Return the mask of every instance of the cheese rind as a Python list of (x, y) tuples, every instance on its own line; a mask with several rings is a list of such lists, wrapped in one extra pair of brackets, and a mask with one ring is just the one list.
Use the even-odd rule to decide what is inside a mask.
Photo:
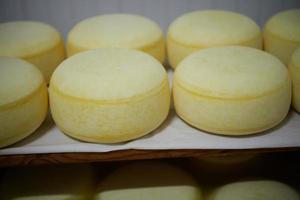
[(52, 26), (40, 22), (28, 21), (14, 21), (0, 24), (0, 56), (5, 56), (21, 58), (33, 64), (40, 69), (44, 76), (47, 83), (49, 82), (51, 76), (53, 71), (64, 58), (65, 57), (63, 41), (59, 33)]
[(200, 49), (216, 46), (233, 45), (237, 45), (248, 46), (260, 49), (262, 48), (262, 39), (260, 30), (256, 23), (248, 17), (232, 12), (217, 10), (207, 10), (205, 11), (196, 11), (185, 14), (177, 18), (169, 27), (167, 39), (167, 48), (169, 63), (174, 69), (180, 62), (180, 61), (190, 54)]
[(178, 67), (175, 72), (173, 83), (173, 92), (175, 109), (178, 115), (188, 123), (200, 129), (214, 133), (228, 135), (241, 135), (255, 133), (268, 129), (274, 126), (284, 119), (288, 112), (291, 100), (291, 81), (287, 70), (281, 62), (273, 56), (260, 50), (247, 47), (233, 46), (210, 48), (196, 52), (184, 59)]
[(292, 55), (291, 59), (289, 63), (289, 70), (291, 75), (293, 86), (293, 90), (292, 101), (294, 109), (300, 112), (300, 48), (298, 48)]
[(0, 98), (0, 147), (4, 147), (14, 143), (28, 136), (41, 125), (46, 116), (48, 108), (48, 100), (46, 84), (39, 70), (29, 63), (15, 58), (0, 57)]
[(291, 9), (293, 10), (288, 10), (280, 12), (270, 18), (267, 22), (264, 27), (263, 35), (264, 39), (264, 49), (268, 52), (278, 57), (283, 63), (287, 65), (294, 50), (300, 47), (300, 9)]
[(111, 47), (116, 48), (131, 48), (143, 51), (155, 57), (161, 62), (163, 62), (165, 58), (165, 51), (163, 35), (161, 29), (156, 23), (142, 16), (129, 14), (109, 14), (107, 15), (102, 15), (86, 19), (80, 22), (69, 32), (67, 46), (67, 50), (68, 56), (74, 55), (76, 53), (83, 51), (99, 48), (107, 48)]
[(171, 199), (176, 200), (202, 200), (202, 192), (195, 179), (184, 171), (174, 166), (165, 163), (157, 162), (141, 162), (139, 163), (135, 163), (124, 166), (114, 171), (101, 182), (100, 183), (95, 199), (108, 200), (150, 200), (154, 199), (159, 200)]
[(104, 48), (80, 53), (73, 56), (68, 59), (61, 64), (54, 73), (50, 85), (50, 105), (53, 118), (60, 129), (67, 134), (78, 139), (91, 142), (112, 143), (130, 140), (144, 135), (150, 132), (159, 126), (164, 120), (168, 114), (170, 103), (170, 92), (166, 72), (161, 64), (154, 58), (142, 52), (131, 49), (116, 49)]

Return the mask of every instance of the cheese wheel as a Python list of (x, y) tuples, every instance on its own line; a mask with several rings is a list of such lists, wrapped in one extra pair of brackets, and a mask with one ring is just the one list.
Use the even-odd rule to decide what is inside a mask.
[(87, 200), (91, 198), (94, 187), (94, 173), (91, 167), (87, 165), (52, 165), (48, 166), (38, 166), (24, 167), (16, 169), (12, 168), (6, 171), (1, 179), (0, 190), (0, 199), (3, 200)]
[(289, 69), (292, 79), (293, 87), (293, 91), (292, 100), (293, 106), (299, 113), (300, 111), (300, 48), (298, 48), (292, 55), (291, 60), (289, 64)]
[(175, 71), (173, 83), (173, 92), (175, 109), (177, 113), (183, 120), (199, 129), (218, 134), (231, 135), (241, 135), (255, 133), (268, 129), (276, 125), (285, 118), (288, 112), (291, 100), (291, 81), (286, 67), (275, 57), (267, 53), (260, 50), (248, 47), (234, 46), (229, 46), (225, 47), (217, 47), (205, 49), (194, 53), (183, 60)]
[(252, 181), (247, 181), (231, 183), (218, 188), (209, 195), (207, 199), (210, 200), (267, 200), (299, 200), (300, 196), (294, 189), (287, 185), (280, 182), (267, 180), (256, 180)]
[(215, 10), (206, 10), (204, 11), (196, 11), (185, 14), (177, 18), (169, 27), (167, 39), (167, 47), (169, 64), (174, 68), (188, 55), (200, 49), (216, 46), (233, 45), (242, 45), (262, 49), (262, 39), (260, 30), (257, 24), (251, 19), (243, 15), (236, 13), (227, 11)]
[(14, 143), (24, 138), (29, 135), (39, 127), (45, 118), (48, 106), (47, 93), (46, 85), (42, 75), (38, 69), (31, 64), (22, 60), (16, 58), (0, 57), (0, 148)]
[(155, 162), (151, 162), (143, 162), (126, 165), (116, 170), (105, 178), (100, 184), (97, 194), (95, 196), (95, 200), (154, 200), (164, 200), (168, 199), (177, 200), (202, 200), (202, 192), (194, 178), (184, 171), (174, 166), (165, 163)]
[(283, 63), (287, 65), (294, 50), (298, 47), (300, 47), (300, 9), (295, 9), (291, 10), (287, 10), (279, 13), (270, 18), (265, 25), (263, 33), (264, 39), (264, 50), (278, 57)]
[(69, 56), (82, 51), (100, 48), (131, 48), (143, 51), (153, 56), (161, 62), (165, 61), (165, 51), (163, 35), (162, 31), (158, 25), (153, 21), (142, 16), (129, 14), (110, 14), (106, 15), (102, 15), (86, 19), (76, 24), (69, 33), (67, 43), (67, 52)]
[(103, 48), (79, 53), (69, 58), (62, 63), (53, 74), (50, 84), (50, 105), (53, 118), (60, 129), (67, 134), (78, 139), (91, 142), (112, 143), (130, 140), (144, 135), (150, 132), (159, 126), (165, 119), (169, 110), (170, 98), (170, 94), (166, 71), (163, 67), (155, 58), (137, 50), (116, 48)]
[(52, 26), (40, 22), (28, 21), (16, 21), (14, 22), (0, 23), (0, 56), (4, 56), (15, 57), (21, 58), (35, 65), (42, 73), (47, 83), (48, 83), (52, 74), (54, 70), (58, 65), (64, 58), (64, 47), (62, 39), (59, 33)]

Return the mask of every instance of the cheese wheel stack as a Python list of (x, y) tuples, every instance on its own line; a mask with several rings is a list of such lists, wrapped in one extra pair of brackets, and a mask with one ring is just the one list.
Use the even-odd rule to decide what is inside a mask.
[(200, 129), (214, 133), (228, 135), (242, 135), (260, 132), (276, 125), (285, 118), (289, 110), (291, 99), (291, 81), (286, 67), (275, 57), (267, 53), (257, 49), (247, 47), (235, 46), (228, 46), (226, 47), (217, 47), (205, 49), (192, 54), (182, 61), (176, 70), (173, 81), (173, 89), (175, 110), (180, 117), (188, 123)]
[(106, 15), (102, 15), (86, 19), (80, 22), (69, 32), (67, 44), (67, 52), (69, 56), (82, 51), (99, 48), (106, 48), (110, 47), (117, 48), (131, 48), (143, 51), (153, 56), (161, 62), (165, 61), (165, 51), (163, 35), (159, 26), (151, 20), (138, 15), (126, 14), (110, 14)]
[(294, 189), (287, 185), (280, 182), (267, 180), (255, 180), (251, 181), (243, 181), (231, 183), (220, 187), (216, 189), (208, 196), (207, 200), (264, 200), (299, 200), (300, 196)]
[(38, 128), (45, 118), (48, 106), (47, 91), (46, 84), (40, 71), (31, 64), (22, 60), (16, 58), (0, 57), (0, 148), (14, 143), (24, 138), (29, 135)]
[(54, 70), (58, 65), (65, 57), (64, 51), (64, 47), (62, 39), (58, 31), (49, 25), (40, 22), (28, 21), (16, 21), (14, 22), (0, 23), (0, 56), (16, 57), (24, 59), (33, 64), (42, 72), (47, 83), (48, 83), (52, 74)]
[(298, 48), (292, 55), (289, 65), (289, 70), (292, 78), (293, 88), (293, 96), (292, 100), (293, 106), (299, 113), (300, 111), (300, 48)]
[(300, 47), (300, 9), (295, 9), (291, 10), (288, 10), (278, 13), (269, 19), (265, 25), (264, 30), (264, 49), (268, 52), (278, 57), (283, 63), (287, 65), (289, 61), (292, 54), (296, 48)]
[(168, 199), (177, 200), (202, 200), (202, 193), (195, 179), (184, 171), (174, 166), (165, 163), (155, 162), (142, 162), (138, 163), (135, 163), (124, 166), (116, 170), (104, 179), (100, 184), (96, 196), (95, 194), (95, 200), (152, 200), (164, 200)]
[(167, 47), (169, 64), (174, 68), (188, 55), (200, 49), (216, 46), (233, 45), (239, 45), (248, 46), (261, 49), (262, 47), (262, 39), (259, 27), (253, 20), (243, 15), (236, 13), (227, 11), (215, 10), (207, 10), (203, 11), (196, 11), (184, 14), (176, 19), (169, 27), (167, 39)]
[(103, 48), (76, 54), (66, 60), (57, 68), (52, 77), (49, 90), (50, 94), (50, 104), (52, 115), (57, 125), (62, 131), (71, 136), (78, 139), (91, 142), (111, 143), (127, 141), (144, 135), (150, 132), (159, 126), (166, 118), (169, 110), (170, 100), (170, 94), (166, 71), (160, 63), (154, 58), (140, 51), (131, 49), (111, 48)]

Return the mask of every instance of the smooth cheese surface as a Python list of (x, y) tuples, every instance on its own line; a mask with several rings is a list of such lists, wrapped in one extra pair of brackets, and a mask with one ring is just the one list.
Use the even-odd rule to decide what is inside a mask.
[(109, 175), (100, 183), (95, 199), (108, 200), (149, 200), (153, 199), (162, 200), (168, 199), (179, 200), (202, 200), (202, 192), (196, 181), (186, 172), (174, 166), (165, 163), (155, 162), (141, 162), (139, 163), (135, 163), (124, 166), (116, 170)]
[(63, 165), (56, 166), (45, 166), (39, 167), (35, 166), (29, 167), (24, 167), (20, 169), (13, 169), (7, 170), (4, 174), (0, 183), (0, 198), (3, 200), (86, 200), (91, 199), (93, 189), (95, 182), (94, 173), (92, 167), (85, 165), (73, 165), (61, 166)]
[(153, 88), (158, 87), (166, 80), (166, 73), (164, 69), (158, 61), (144, 53), (135, 50), (125, 49), (116, 49), (104, 48), (101, 49), (83, 52), (64, 61), (54, 73), (51, 82), (52, 87), (62, 92), (66, 95), (79, 98), (91, 100), (100, 100), (107, 101), (131, 98), (151, 91)]
[(292, 55), (291, 59), (289, 63), (289, 70), (292, 78), (293, 86), (293, 96), (292, 100), (294, 108), (299, 112), (300, 112), (300, 48), (298, 48)]
[(268, 180), (254, 180), (256, 181), (251, 181), (237, 182), (225, 185), (216, 189), (208, 198), (208, 200), (296, 200), (300, 199), (300, 195), (292, 188), (289, 186), (280, 182)]
[(288, 72), (282, 63), (273, 56), (260, 50), (247, 47), (232, 46), (228, 47), (220, 47), (205, 49), (197, 52), (191, 55), (180, 64), (176, 70), (175, 75), (175, 80), (183, 87), (192, 92), (206, 96), (229, 99), (251, 98), (266, 95), (281, 88), (288, 79)]
[(294, 10), (289, 10), (281, 12), (275, 15), (267, 22), (266, 27), (270, 32), (282, 38), (286, 38), (287, 40), (292, 41), (300, 42), (300, 9), (292, 9)]
[(260, 35), (260, 31), (259, 28), (255, 22), (249, 18), (243, 15), (236, 13), (227, 11), (215, 10), (207, 10), (205, 11), (196, 11), (188, 13), (183, 15), (178, 18), (170, 25), (168, 35), (174, 40), (184, 45), (199, 46), (205, 47), (219, 45), (233, 44), (245, 42), (252, 39), (258, 35)]
[(41, 74), (38, 69), (31, 64), (23, 60), (6, 57), (0, 57), (0, 106), (3, 106), (7, 104), (12, 103), (26, 97), (34, 92), (39, 89), (44, 80)]
[(0, 56), (9, 56), (25, 58), (53, 48), (61, 40), (58, 32), (54, 28), (49, 25), (43, 23), (31, 21), (16, 21), (14, 22), (0, 23)]
[(78, 52), (92, 49), (109, 47), (116, 48), (130, 48), (142, 50), (152, 55), (162, 62), (164, 59), (164, 43), (162, 30), (160, 28), (155, 22), (142, 16), (129, 14), (109, 14), (105, 15), (102, 15), (86, 19), (80, 22), (69, 32), (67, 46), (68, 57)]

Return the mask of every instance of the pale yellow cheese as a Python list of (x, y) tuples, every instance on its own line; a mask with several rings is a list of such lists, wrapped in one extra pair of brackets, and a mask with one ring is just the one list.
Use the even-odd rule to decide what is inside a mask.
[(275, 57), (265, 52), (254, 48), (237, 46), (228, 46), (226, 47), (217, 47), (201, 50), (192, 54), (181, 62), (175, 72), (173, 83), (173, 92), (175, 108), (178, 115), (188, 123), (200, 129), (214, 133), (228, 135), (241, 135), (255, 133), (268, 129), (278, 124), (287, 114), (290, 106), (291, 98), (291, 81), (286, 67)]
[(91, 142), (112, 143), (130, 140), (144, 135), (150, 132), (159, 126), (164, 120), (168, 114), (170, 101), (170, 94), (166, 71), (160, 63), (154, 58), (140, 51), (131, 49), (113, 48), (103, 48), (79, 53), (67, 59), (58, 67), (54, 73), (50, 83), (50, 103), (52, 115), (56, 123), (61, 130), (67, 134), (78, 139)]
[(46, 85), (42, 75), (36, 67), (29, 63), (16, 58), (0, 57), (0, 148), (14, 143), (24, 138), (29, 135), (41, 125), (46, 115), (48, 106), (47, 91)]
[(208, 196), (207, 200), (299, 200), (300, 196), (294, 189), (287, 185), (283, 183), (275, 181), (267, 180), (255, 180), (253, 181), (244, 181), (227, 184), (216, 189)]
[(100, 182), (98, 190), (95, 196), (95, 200), (168, 200), (202, 200), (202, 192), (196, 181), (186, 172), (174, 166), (165, 163), (155, 162), (141, 162), (139, 163), (135, 163), (124, 166), (116, 170), (109, 175), (102, 181)]
[(0, 56), (16, 57), (24, 59), (28, 61), (38, 67), (43, 74), (47, 83), (49, 82), (51, 76), (53, 71), (64, 58), (65, 56), (64, 51), (64, 47), (62, 39), (59, 33), (52, 27), (50, 25), (39, 22), (29, 21), (13, 21), (15, 22), (0, 23)]
[(235, 45), (239, 45), (248, 46), (260, 49), (262, 48), (262, 39), (259, 27), (253, 20), (243, 15), (236, 13), (227, 11), (215, 10), (207, 10), (203, 11), (196, 11), (184, 14), (173, 21), (169, 27), (167, 39), (167, 48), (169, 64), (174, 68), (180, 63), (180, 61), (190, 54), (200, 49), (214, 46)]
[(54, 165), (46, 166), (36, 166), (17, 168), (12, 168), (7, 170), (2, 177), (0, 184), (0, 199), (3, 200), (90, 200), (93, 192), (95, 181), (95, 175), (91, 166), (85, 165)]
[(299, 113), (300, 111), (300, 48), (298, 48), (292, 55), (289, 65), (289, 69), (292, 79), (293, 86), (293, 91), (292, 100), (293, 106)]
[(298, 47), (300, 47), (300, 9), (294, 9), (292, 10), (288, 10), (280, 12), (269, 19), (265, 25), (264, 30), (264, 49), (268, 52), (278, 57), (283, 63), (287, 65), (294, 50)]
[(83, 20), (73, 27), (68, 36), (67, 47), (67, 52), (69, 56), (82, 51), (99, 48), (106, 48), (110, 47), (117, 48), (131, 48), (141, 50), (155, 57), (162, 63), (165, 59), (165, 51), (163, 35), (162, 31), (158, 25), (153, 21), (142, 16), (129, 14), (109, 14), (107, 15), (101, 15)]

